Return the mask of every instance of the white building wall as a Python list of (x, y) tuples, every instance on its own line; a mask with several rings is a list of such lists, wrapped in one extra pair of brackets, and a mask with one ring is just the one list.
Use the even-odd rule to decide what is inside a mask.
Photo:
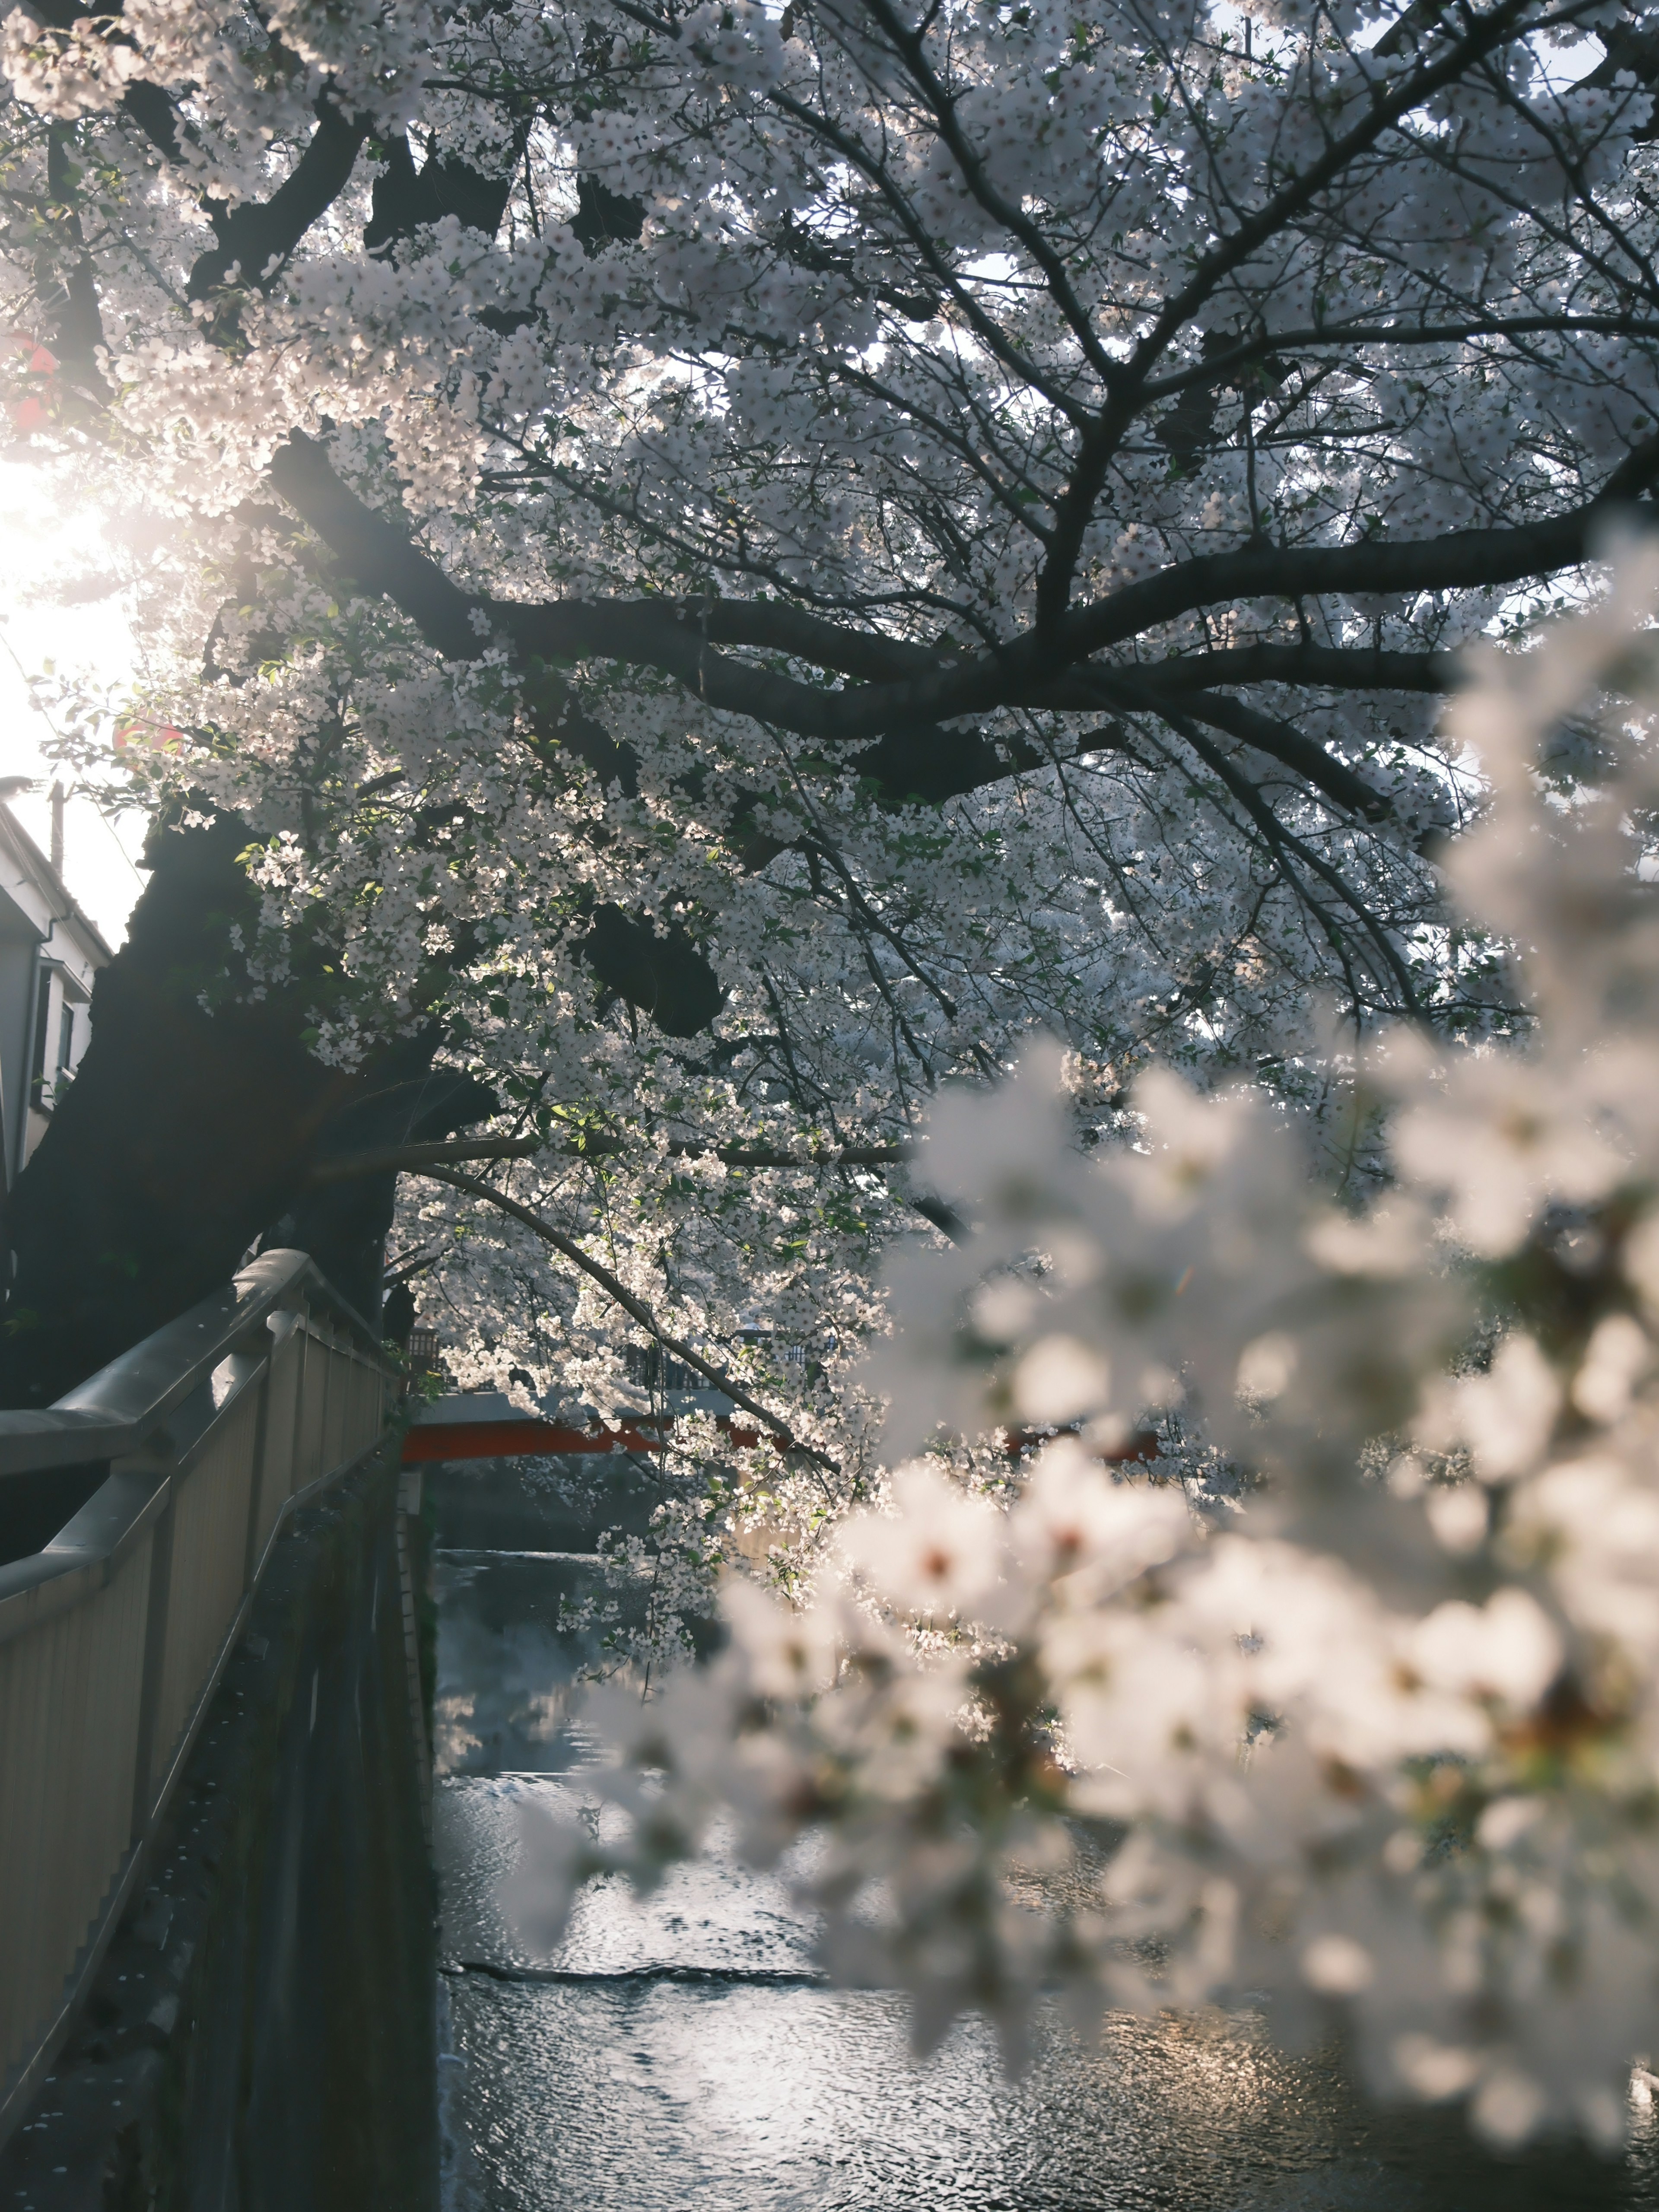
[(45, 1132), (89, 1040), (89, 1004), (94, 975), (112, 956), (100, 934), (70, 896), (61, 878), (4, 805), (0, 804), (0, 1188), (9, 1188)]

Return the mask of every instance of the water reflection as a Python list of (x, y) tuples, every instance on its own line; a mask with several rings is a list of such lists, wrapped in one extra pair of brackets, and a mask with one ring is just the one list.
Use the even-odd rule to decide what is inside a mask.
[(1032, 2075), (1018, 2087), (1002, 2081), (993, 2037), (968, 2023), (924, 2066), (909, 2060), (902, 2003), (882, 1994), (663, 1986), (620, 1990), (518, 1987), (483, 1991), (468, 1982), (456, 2001), (459, 2039), (471, 2080), (489, 2080), (476, 2105), (494, 2205), (538, 2209), (606, 2206), (755, 2208), (998, 2207), (1221, 2207), (1408, 2203), (1412, 2200), (1363, 2165), (1344, 2178), (1331, 2170), (1330, 2114), (1267, 2055), (1227, 2040), (1222, 2063), (1171, 2064), (1157, 2033), (1117, 2026), (1104, 2052), (1083, 2052), (1054, 2019), (1044, 2021)]
[(448, 2212), (909, 2212), (960, 2207), (990, 2212), (1659, 2212), (1659, 2162), (1648, 2107), (1628, 2159), (1613, 2166), (1565, 2153), (1498, 2162), (1475, 2150), (1455, 2114), (1374, 2113), (1353, 2095), (1334, 2059), (1291, 2059), (1270, 2046), (1255, 2020), (1111, 2020), (1099, 2045), (1081, 2043), (1052, 2008), (1040, 2017), (1033, 2066), (1020, 2083), (1004, 2080), (991, 2034), (969, 2021), (925, 2064), (910, 2059), (903, 2003), (885, 1992), (836, 1992), (811, 1984), (810, 1931), (782, 1886), (720, 1859), (678, 1873), (643, 1910), (614, 1887), (589, 1891), (556, 1952), (533, 1954), (502, 1917), (496, 1892), (513, 1860), (518, 1801), (579, 1806), (592, 1749), (568, 1724), (571, 1680), (592, 1646), (560, 1630), (560, 1599), (580, 1590), (595, 1571), (568, 1522), (540, 1553), (514, 1501), (491, 1508), (515, 1550), (453, 1549), (441, 1560), (439, 1653), (440, 1782), (436, 1807), (451, 2048), (446, 2066)]
[(575, 1816), (585, 1802), (580, 1768), (562, 1777), (513, 1777), (445, 1783), (436, 1793), (434, 1828), (442, 1875), (445, 1956), (519, 1968), (594, 1976), (656, 1971), (815, 1978), (811, 1923), (793, 1907), (784, 1880), (753, 1873), (722, 1853), (671, 1872), (652, 1898), (637, 1901), (625, 1884), (608, 1880), (593, 1883), (579, 1897), (565, 1936), (551, 1952), (533, 1952), (501, 1908), (500, 1887), (515, 1863), (518, 1809), (526, 1801), (567, 1820)]
[(960, 2206), (979, 2212), (1178, 2207), (1184, 2212), (1537, 2212), (1652, 2203), (1648, 2146), (1630, 2172), (1535, 2155), (1512, 2166), (1482, 2159), (1449, 2116), (1413, 2116), (1408, 2125), (1369, 2124), (1334, 2069), (1288, 2060), (1253, 2039), (1248, 2023), (1110, 2022), (1100, 2049), (1083, 2047), (1053, 2012), (1040, 2020), (1034, 2068), (1021, 2084), (1003, 2080), (991, 2034), (966, 2022), (926, 2064), (909, 2059), (902, 2002), (882, 1994), (744, 1988), (487, 1984), (466, 1976), (453, 1997), (478, 2179), (464, 2211), (590, 2212), (627, 2207), (647, 2212), (794, 2212)]
[(579, 1671), (599, 1657), (599, 1637), (561, 1630), (561, 1604), (595, 1578), (597, 1564), (591, 1554), (557, 1552), (495, 1553), (471, 1550), (441, 1550), (435, 1565), (439, 1620), (439, 1671), (434, 1703), (434, 1764), (440, 1776), (538, 1771), (568, 1764), (571, 1752), (564, 1736)]

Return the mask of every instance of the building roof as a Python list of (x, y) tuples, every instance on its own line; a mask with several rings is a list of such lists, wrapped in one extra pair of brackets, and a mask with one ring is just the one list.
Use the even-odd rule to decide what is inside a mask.
[(113, 952), (94, 922), (70, 892), (62, 878), (4, 803), (0, 801), (0, 844), (6, 846), (33, 885), (45, 895), (52, 908), (52, 919), (71, 925), (82, 938), (94, 965), (102, 966), (113, 958)]

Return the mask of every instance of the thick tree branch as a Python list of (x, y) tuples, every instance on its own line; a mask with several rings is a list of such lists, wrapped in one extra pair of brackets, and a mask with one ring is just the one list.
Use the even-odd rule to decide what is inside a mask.
[(1273, 358), (1370, 344), (1411, 346), (1459, 345), (1474, 338), (1595, 336), (1659, 340), (1659, 320), (1639, 314), (1584, 314), (1565, 312), (1525, 316), (1502, 314), (1457, 317), (1434, 323), (1402, 317), (1396, 320), (1340, 319), (1287, 331), (1273, 331), (1227, 345), (1195, 364), (1147, 382), (1142, 392), (1143, 405), (1210, 385), (1238, 368)]
[(84, 398), (100, 407), (108, 404), (110, 391), (97, 367), (97, 355), (106, 343), (94, 264), (87, 247), (80, 210), (76, 169), (71, 159), (66, 127), (54, 124), (47, 135), (47, 186), (52, 205), (36, 269), (36, 286), (42, 307), (52, 314), (52, 348)]
[(698, 625), (710, 644), (746, 646), (772, 650), (828, 670), (874, 682), (903, 682), (927, 677), (953, 665), (960, 655), (865, 630), (856, 630), (779, 601), (714, 599), (697, 611)]
[(386, 166), (374, 184), (371, 216), (363, 231), (364, 249), (374, 253), (453, 215), (465, 226), (493, 238), (499, 228), (513, 188), (512, 171), (521, 155), (529, 125), (522, 123), (511, 141), (504, 173), (489, 177), (465, 161), (433, 152), (417, 171), (407, 135), (398, 134), (386, 143)]
[[(405, 534), (364, 506), (335, 473), (321, 445), (297, 432), (273, 460), (272, 482), (362, 584), (389, 595), (447, 658), (473, 660), (504, 635), (520, 665), (589, 653), (665, 669), (708, 701), (805, 736), (837, 741), (879, 719), (896, 728), (856, 761), (895, 798), (936, 802), (1040, 763), (1027, 747), (1003, 756), (976, 731), (943, 731), (916, 706), (877, 708), (875, 701), (916, 702), (963, 679), (963, 666), (945, 667), (928, 649), (854, 630), (777, 603), (646, 600), (521, 605), (463, 592)], [(1102, 702), (1147, 708), (1208, 684), (1267, 681), (1352, 688), (1447, 689), (1453, 679), (1453, 656), (1353, 652), (1311, 646), (1246, 648), (1125, 670), (1075, 667), (1053, 680), (1012, 686), (988, 655), (973, 664), (979, 688), (1034, 707), (1086, 708)], [(1283, 720), (1207, 689), (1190, 711), (1280, 762), (1340, 806), (1372, 819), (1387, 811), (1386, 801), (1351, 769)], [(1262, 572), (1291, 576), (1314, 568), (1328, 589), (1331, 565), (1349, 555), (1368, 562), (1408, 550), (1365, 545), (1294, 553), (1267, 546), (1182, 564), (1117, 596), (1231, 581), (1240, 596), (1261, 591)], [(831, 692), (716, 651), (715, 641), (772, 647), (793, 657), (880, 670), (890, 679)], [(1408, 549), (1430, 563), (1443, 556), (1443, 543)], [(1465, 533), (1481, 542), (1504, 533)]]
[[(368, 587), (386, 592), (448, 658), (475, 659), (505, 630), (520, 663), (588, 651), (670, 670), (702, 696), (805, 735), (839, 738), (848, 714), (873, 695), (911, 697), (951, 675), (927, 649), (844, 628), (787, 605), (763, 602), (568, 602), (535, 609), (465, 594), (400, 531), (368, 509), (338, 478), (320, 445), (297, 432), (272, 463), (273, 485), (331, 547), (342, 566)], [(1125, 670), (1081, 668), (1031, 690), (1032, 703), (1078, 708), (1106, 702), (1153, 710), (1173, 696), (1190, 698), (1190, 712), (1278, 760), (1343, 808), (1374, 819), (1388, 809), (1373, 787), (1291, 724), (1211, 690), (1193, 699), (1199, 685), (1257, 681), (1439, 691), (1453, 681), (1453, 656), (1353, 652), (1310, 646), (1249, 647)], [(884, 738), (856, 763), (894, 796), (936, 802), (1041, 763), (1029, 747), (1005, 757), (976, 731), (945, 731), (913, 716), (902, 735)], [(915, 670), (916, 674), (833, 694), (718, 653), (714, 640), (893, 674)], [(615, 744), (582, 718), (583, 731), (549, 731), (586, 755)], [(1294, 558), (1274, 549), (1252, 549), (1219, 562), (1280, 562)], [(1333, 553), (1310, 554), (1324, 568)], [(627, 788), (632, 763), (620, 763)], [(1366, 558), (1379, 549), (1348, 549)]]
[(324, 541), (344, 571), (369, 592), (388, 597), (415, 623), (428, 643), (448, 659), (470, 661), (482, 657), (488, 648), (490, 621), (487, 602), (461, 591), (433, 560), (418, 551), (407, 537), (364, 505), (335, 473), (320, 443), (296, 430), (273, 457), (270, 472), (272, 488)]
[(1659, 441), (1649, 440), (1596, 496), (1565, 514), (1526, 525), (1455, 532), (1430, 539), (1285, 548), (1258, 544), (1179, 562), (1074, 611), (1066, 629), (1066, 643), (1079, 659), (1205, 607), (1250, 598), (1315, 599), (1325, 594), (1410, 595), (1431, 591), (1500, 586), (1576, 566), (1590, 556), (1597, 536), (1625, 508), (1645, 526), (1655, 519), (1645, 495), (1659, 474)]
[[(537, 605), (465, 594), (402, 532), (368, 509), (338, 478), (319, 443), (296, 432), (272, 462), (272, 483), (366, 589), (388, 595), (448, 658), (477, 659), (495, 635), (522, 661), (587, 657), (614, 659), (673, 675), (705, 702), (822, 742), (850, 743), (1006, 706), (1082, 708), (1091, 694), (1070, 684), (1080, 661), (1206, 606), (1264, 597), (1316, 599), (1325, 593), (1407, 593), (1508, 584), (1582, 562), (1606, 523), (1659, 478), (1659, 438), (1637, 447), (1601, 495), (1562, 515), (1527, 526), (1449, 533), (1432, 539), (1284, 548), (1261, 543), (1179, 562), (1073, 613), (1047, 647), (1030, 635), (996, 653), (975, 654), (926, 672), (830, 690), (716, 651), (714, 635), (793, 654), (838, 654), (889, 667), (925, 652), (763, 602), (567, 600)], [(1367, 687), (1440, 690), (1449, 673), (1446, 655), (1425, 654), (1421, 679), (1407, 683), (1407, 656), (1354, 656), (1353, 670)], [(1348, 680), (1349, 656), (1300, 647), (1249, 650), (1293, 653), (1315, 684)], [(1261, 661), (1261, 680), (1291, 681), (1290, 661)], [(1087, 682), (1117, 671), (1088, 671)], [(1646, 501), (1633, 512), (1651, 520)]]
[(1227, 695), (1205, 692), (1187, 696), (1182, 702), (1186, 713), (1236, 738), (1288, 768), (1346, 810), (1372, 820), (1387, 817), (1390, 810), (1385, 797), (1336, 757), (1283, 718), (1268, 715)]
[(210, 198), (204, 204), (218, 239), (218, 245), (197, 258), (185, 287), (188, 299), (202, 299), (226, 281), (233, 266), (239, 265), (243, 283), (262, 288), (343, 191), (370, 127), (366, 118), (346, 118), (325, 94), (317, 100), (318, 126), (288, 177), (266, 202), (246, 201), (231, 208)]
[[(263, 286), (269, 264), (285, 260), (343, 191), (369, 128), (367, 118), (346, 118), (325, 93), (317, 101), (318, 126), (289, 175), (266, 202), (246, 201), (233, 207), (209, 194), (201, 201), (219, 242), (197, 258), (186, 284), (186, 297), (200, 299), (225, 281), (232, 264), (240, 264), (244, 283)], [(183, 159), (178, 112), (170, 95), (160, 87), (141, 80), (127, 85), (121, 107), (171, 166)], [(46, 21), (66, 31), (86, 12), (72, 0), (46, 0), (40, 11)]]

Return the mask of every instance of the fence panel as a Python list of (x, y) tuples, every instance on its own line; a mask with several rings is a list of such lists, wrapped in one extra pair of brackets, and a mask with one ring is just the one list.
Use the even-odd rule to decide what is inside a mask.
[(304, 1331), (289, 1315), (273, 1316), (270, 1325), (273, 1340), (266, 1367), (264, 1427), (259, 1495), (254, 1526), (252, 1557), (255, 1567), (262, 1558), (277, 1520), (295, 1487), (305, 1349)]
[(157, 1755), (151, 1772), (161, 1776), (200, 1694), (243, 1596), (258, 1389), (249, 1382), (219, 1417), (191, 1466), (173, 1476), (172, 1550), (164, 1652), (153, 1738)]
[(298, 1492), (319, 1479), (324, 1470), (328, 1388), (326, 1346), (315, 1328), (307, 1321), (302, 1324), (304, 1344), (304, 1365), (300, 1444), (296, 1459), (294, 1487)]
[(45, 2028), (131, 1841), (131, 1826), (154, 1530), (152, 1524), (106, 1579), (96, 1567), (74, 1571), (85, 1589), (8, 1636), (7, 1614), (14, 1608), (41, 1615), (25, 1594), (0, 1605), (0, 2080)]
[(348, 1362), (346, 1378), (346, 1413), (343, 1449), (347, 1456), (351, 1456), (359, 1447), (356, 1440), (367, 1431), (368, 1393), (365, 1386), (368, 1372), (365, 1364), (355, 1352), (348, 1351), (344, 1355)]
[(327, 1376), (325, 1440), (323, 1471), (330, 1474), (344, 1463), (349, 1455), (347, 1442), (350, 1425), (352, 1363), (349, 1356), (330, 1341), (325, 1360)]

